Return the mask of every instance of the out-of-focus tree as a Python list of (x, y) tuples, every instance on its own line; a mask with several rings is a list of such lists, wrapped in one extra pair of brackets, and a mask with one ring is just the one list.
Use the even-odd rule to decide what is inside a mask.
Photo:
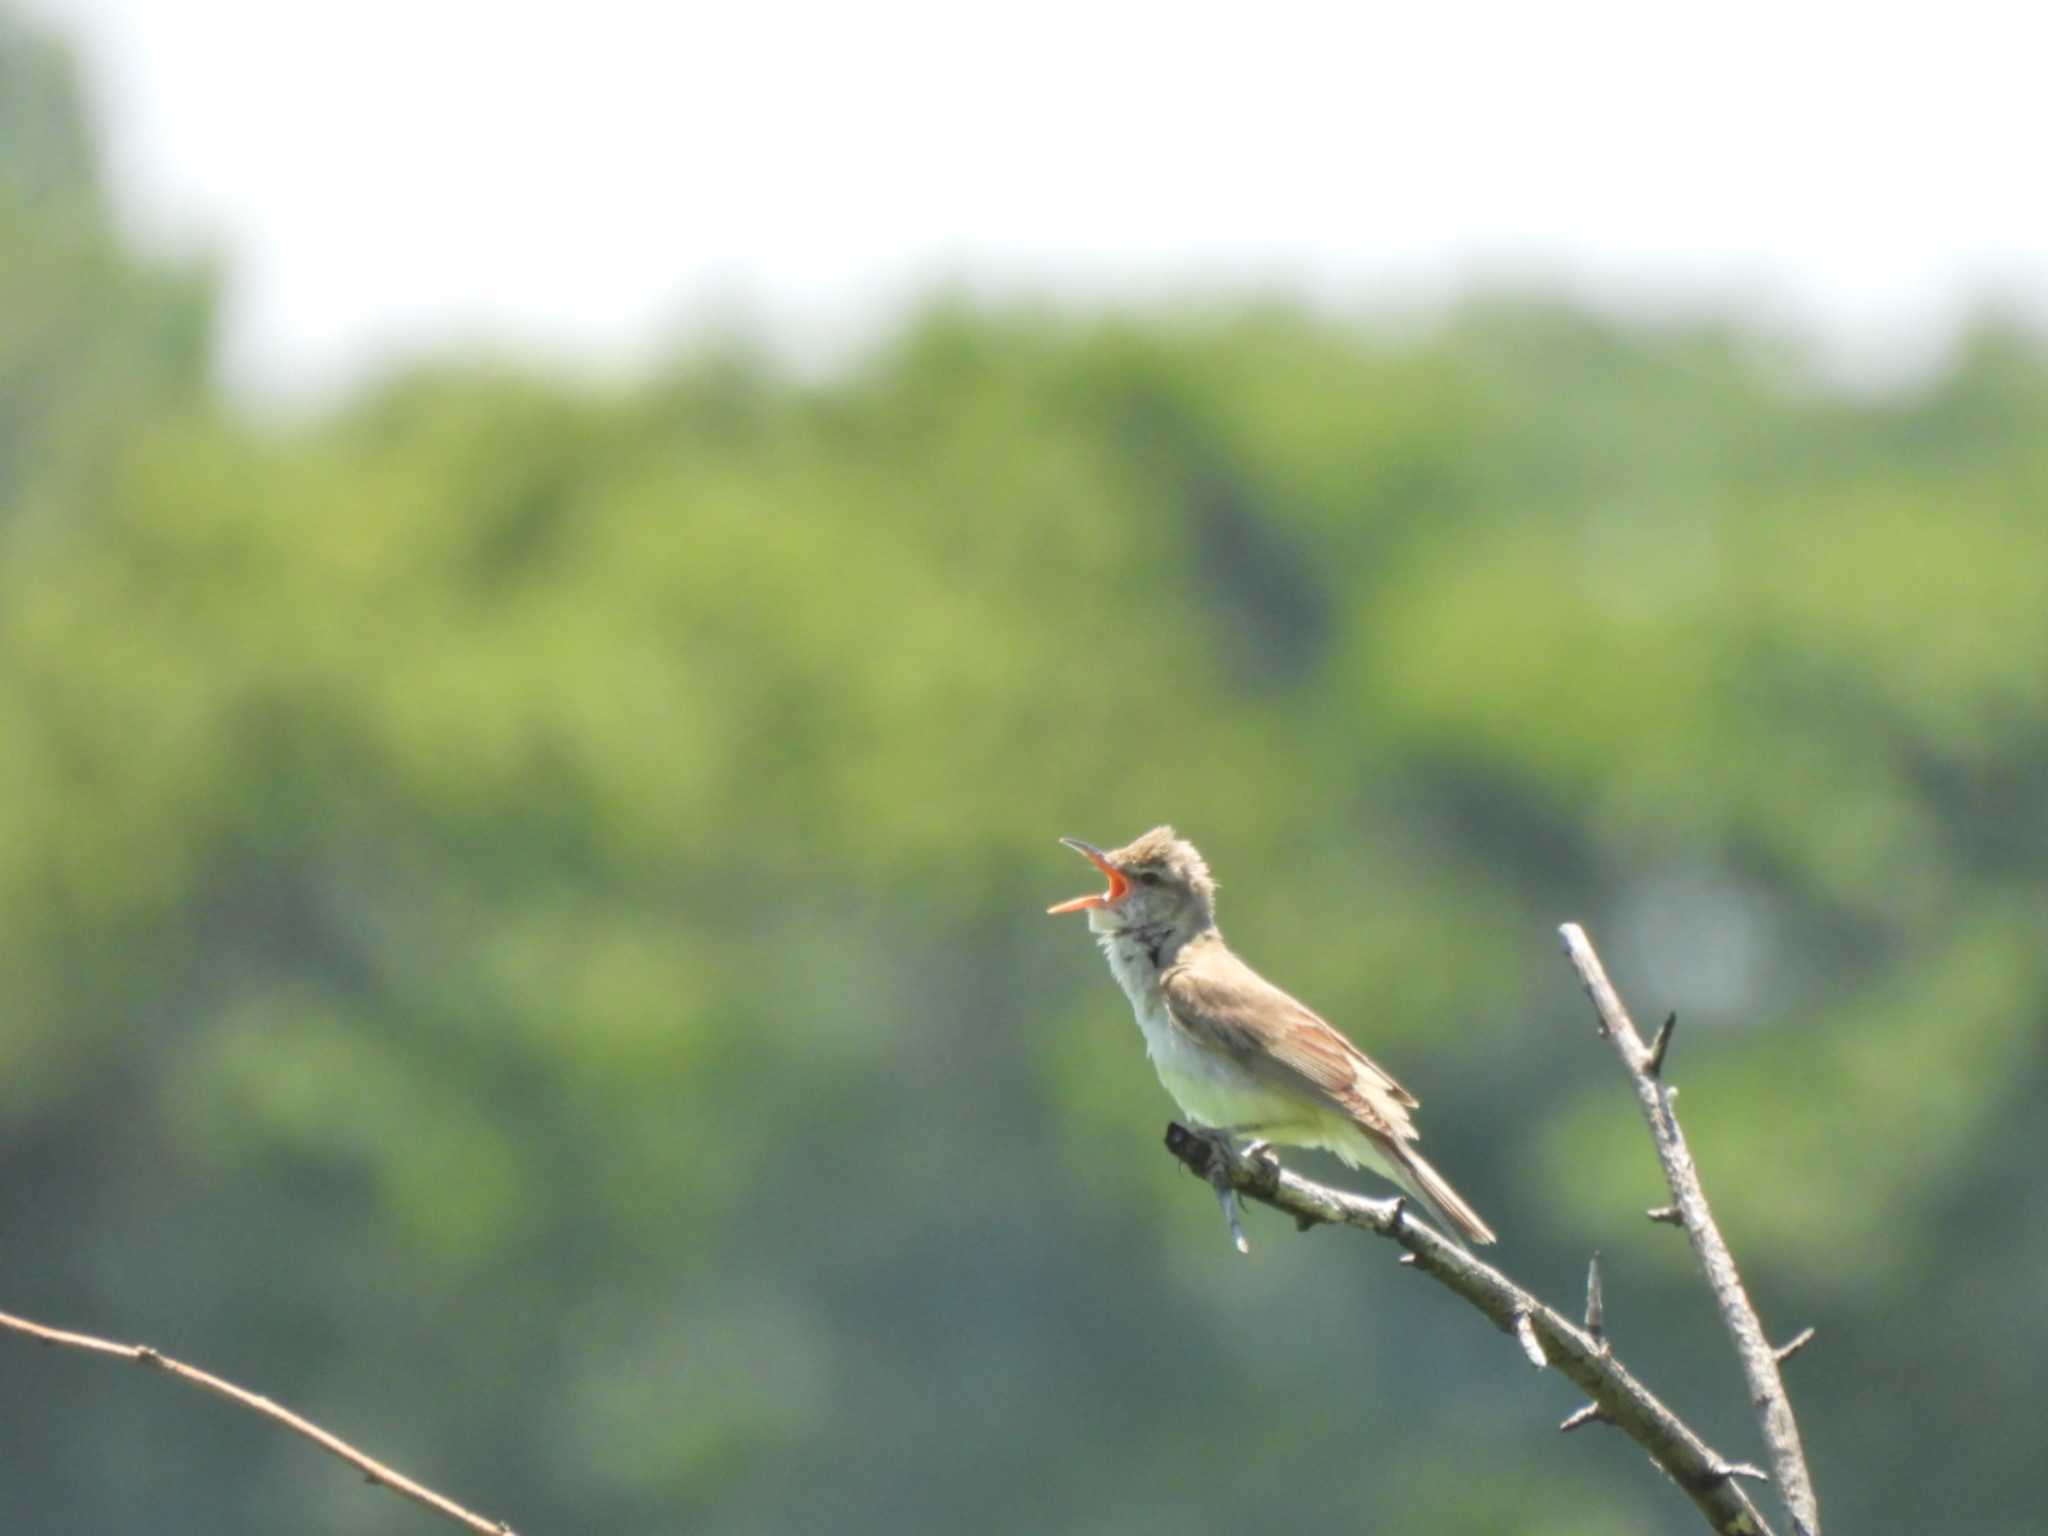
[(212, 323), (211, 280), (201, 269), (136, 258), (113, 226), (74, 69), (63, 50), (8, 11), (0, 9), (0, 537), (21, 537), (12, 527), (41, 510), (55, 517), (74, 510), (75, 494), (122, 435), (198, 401), (206, 386)]
[[(1250, 1266), (1221, 1249), (1211, 1203), (1155, 1147), (1166, 1109), (1095, 957), (1036, 913), (1075, 876), (1055, 834), (1118, 840), (1172, 818), (1216, 861), (1232, 941), (1365, 1041), (1428, 1101), (1432, 1155), (1498, 1224), (1519, 1269), (1570, 1294), (1592, 1243), (1608, 1251), (1610, 1322), (1657, 1385), (1731, 1450), (1748, 1434), (1720, 1341), (1668, 1232), (1639, 1225), (1657, 1179), (1551, 944), (1556, 920), (1587, 920), (1639, 1008), (1687, 1014), (1673, 1068), (1720, 1213), (1773, 1323), (1823, 1325), (1791, 1381), (1835, 1522), (2025, 1530), (2032, 1468), (2003, 1426), (2030, 1422), (2048, 1203), (2038, 1188), (2048, 701), (2048, 363), (2034, 340), (1993, 323), (1921, 394), (1849, 399), (1801, 382), (1734, 326), (1622, 327), (1545, 303), (1485, 303), (1408, 340), (1283, 307), (1091, 318), (935, 307), (842, 378), (801, 385), (739, 348), (609, 392), (449, 359), (293, 428), (252, 428), (206, 389), (207, 283), (132, 254), (110, 227), (62, 60), (15, 28), (0, 34), (0, 291), (0, 456), (0, 1159), (7, 1301), (34, 1315), (152, 1341), (294, 1402), (524, 1530), (1165, 1529), (1364, 1518), (1398, 1531), (1686, 1529), (1623, 1449), (1547, 1437), (1571, 1401), (1381, 1263), (1260, 1228)], [(300, 1451), (37, 1357), (0, 1405), (22, 1527), (387, 1530), (397, 1515)]]

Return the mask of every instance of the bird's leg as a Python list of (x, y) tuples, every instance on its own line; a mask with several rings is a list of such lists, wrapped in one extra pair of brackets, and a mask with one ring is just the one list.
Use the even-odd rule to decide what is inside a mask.
[(1206, 1164), (1206, 1175), (1216, 1195), (1234, 1248), (1241, 1254), (1249, 1254), (1249, 1245), (1243, 1229), (1241, 1210), (1236, 1189), (1230, 1178), (1230, 1165), (1236, 1155), (1233, 1144), (1234, 1128), (1222, 1128), (1194, 1126), (1194, 1134), (1210, 1144), (1211, 1151)]
[(1249, 1255), (1249, 1246), (1242, 1224), (1241, 1210), (1236, 1191), (1219, 1165), (1212, 1173), (1211, 1179), (1233, 1245), (1239, 1253)]
[[(1267, 1179), (1277, 1179), (1279, 1164), (1267, 1141), (1257, 1136), (1259, 1132), (1268, 1128), (1259, 1124), (1202, 1128), (1200, 1133), (1218, 1149), (1210, 1159), (1209, 1176), (1222, 1210), (1233, 1245), (1242, 1254), (1249, 1254), (1249, 1246), (1243, 1228), (1238, 1194), (1228, 1175), (1228, 1164), (1234, 1156), (1246, 1159)], [(1241, 1151), (1234, 1146), (1236, 1138), (1248, 1135), (1255, 1137)]]

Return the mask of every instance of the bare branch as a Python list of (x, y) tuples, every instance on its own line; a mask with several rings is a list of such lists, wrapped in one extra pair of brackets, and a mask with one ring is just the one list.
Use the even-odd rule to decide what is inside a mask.
[(1646, 1048), (1582, 928), (1566, 923), (1560, 931), (1566, 953), (1594, 1007), (1601, 1033), (1611, 1040), (1633, 1083), (1678, 1213), (1712, 1290), (1745, 1372), (1781, 1497), (1798, 1536), (1821, 1536), (1817, 1503), (1791, 1407), (1785, 1393), (1777, 1361), (1710, 1210), (1671, 1103), (1676, 1092), (1657, 1079), (1672, 1024), (1668, 1019), (1654, 1046)]
[(128, 1345), (49, 1327), (0, 1311), (0, 1326), (46, 1344), (124, 1360), (161, 1372), (230, 1401), (301, 1436), (358, 1470), (372, 1485), (381, 1485), (481, 1536), (514, 1536), (510, 1525), (478, 1515), (360, 1451), (343, 1440), (271, 1400), (142, 1345)]
[(1723, 1536), (1770, 1536), (1770, 1531), (1745, 1490), (1729, 1476), (1729, 1464), (1584, 1331), (1498, 1271), (1425, 1224), (1406, 1218), (1401, 1199), (1374, 1200), (1306, 1180), (1271, 1163), (1255, 1167), (1233, 1148), (1174, 1123), (1167, 1128), (1166, 1145), (1191, 1171), (1212, 1183), (1220, 1179), (1245, 1196), (1304, 1221), (1347, 1226), (1391, 1240), (1405, 1249), (1404, 1260), (1467, 1302), (1505, 1332), (1534, 1338), (1547, 1364), (1586, 1393), (1592, 1405), (1645, 1450)]

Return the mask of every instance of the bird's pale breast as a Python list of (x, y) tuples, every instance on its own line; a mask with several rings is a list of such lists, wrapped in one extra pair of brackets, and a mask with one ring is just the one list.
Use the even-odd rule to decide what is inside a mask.
[(1224, 1052), (1200, 1044), (1172, 1019), (1159, 983), (1159, 971), (1142, 945), (1108, 931), (1097, 934), (1116, 978), (1130, 1002), (1159, 1079), (1185, 1115), (1202, 1126), (1242, 1128), (1277, 1144), (1322, 1147), (1353, 1167), (1367, 1167), (1399, 1183), (1402, 1179), (1378, 1146), (1340, 1109), (1287, 1091), (1251, 1074)]
[(1199, 1045), (1171, 1019), (1158, 979), (1159, 972), (1140, 946), (1104, 934), (1104, 948), (1117, 980), (1127, 996), (1159, 1079), (1186, 1115), (1206, 1126), (1276, 1126), (1303, 1121), (1304, 1107), (1300, 1100), (1275, 1089), (1249, 1073), (1224, 1053)]

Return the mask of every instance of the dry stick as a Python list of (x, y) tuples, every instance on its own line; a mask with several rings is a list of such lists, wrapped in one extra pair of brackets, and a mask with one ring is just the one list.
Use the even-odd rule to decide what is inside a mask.
[(371, 1484), (382, 1485), (457, 1524), (486, 1536), (514, 1536), (510, 1525), (480, 1516), (370, 1457), (329, 1432), (264, 1397), (167, 1356), (148, 1346), (120, 1344), (87, 1335), (51, 1328), (0, 1311), (0, 1326), (45, 1343), (121, 1359), (160, 1371), (229, 1400), (296, 1433), (358, 1469)]
[(1587, 1394), (1595, 1413), (1584, 1416), (1611, 1422), (1636, 1441), (1688, 1496), (1720, 1536), (1772, 1536), (1738, 1478), (1760, 1475), (1752, 1468), (1727, 1462), (1627, 1371), (1613, 1351), (1502, 1274), (1430, 1228), (1407, 1217), (1404, 1199), (1374, 1200), (1303, 1179), (1270, 1160), (1251, 1161), (1214, 1138), (1173, 1123), (1166, 1133), (1167, 1148), (1197, 1175), (1293, 1216), (1302, 1230), (1321, 1223), (1345, 1225), (1386, 1237), (1407, 1249), (1401, 1261), (1445, 1286), (1518, 1340), (1529, 1361), (1555, 1369)]
[[(1653, 1046), (1646, 1048), (1584, 932), (1576, 923), (1560, 927), (1565, 951), (1594, 1006), (1602, 1033), (1612, 1042), (1630, 1076), (1673, 1197), (1677, 1222), (1683, 1224), (1712, 1290), (1745, 1372), (1780, 1494), (1796, 1536), (1821, 1536), (1817, 1505), (1796, 1424), (1778, 1369), (1779, 1355), (1768, 1342), (1709, 1207), (1670, 1100), (1676, 1093), (1661, 1082), (1663, 1057), (1675, 1019), (1667, 1019)], [(1652, 1219), (1670, 1220), (1667, 1207), (1651, 1213)]]

